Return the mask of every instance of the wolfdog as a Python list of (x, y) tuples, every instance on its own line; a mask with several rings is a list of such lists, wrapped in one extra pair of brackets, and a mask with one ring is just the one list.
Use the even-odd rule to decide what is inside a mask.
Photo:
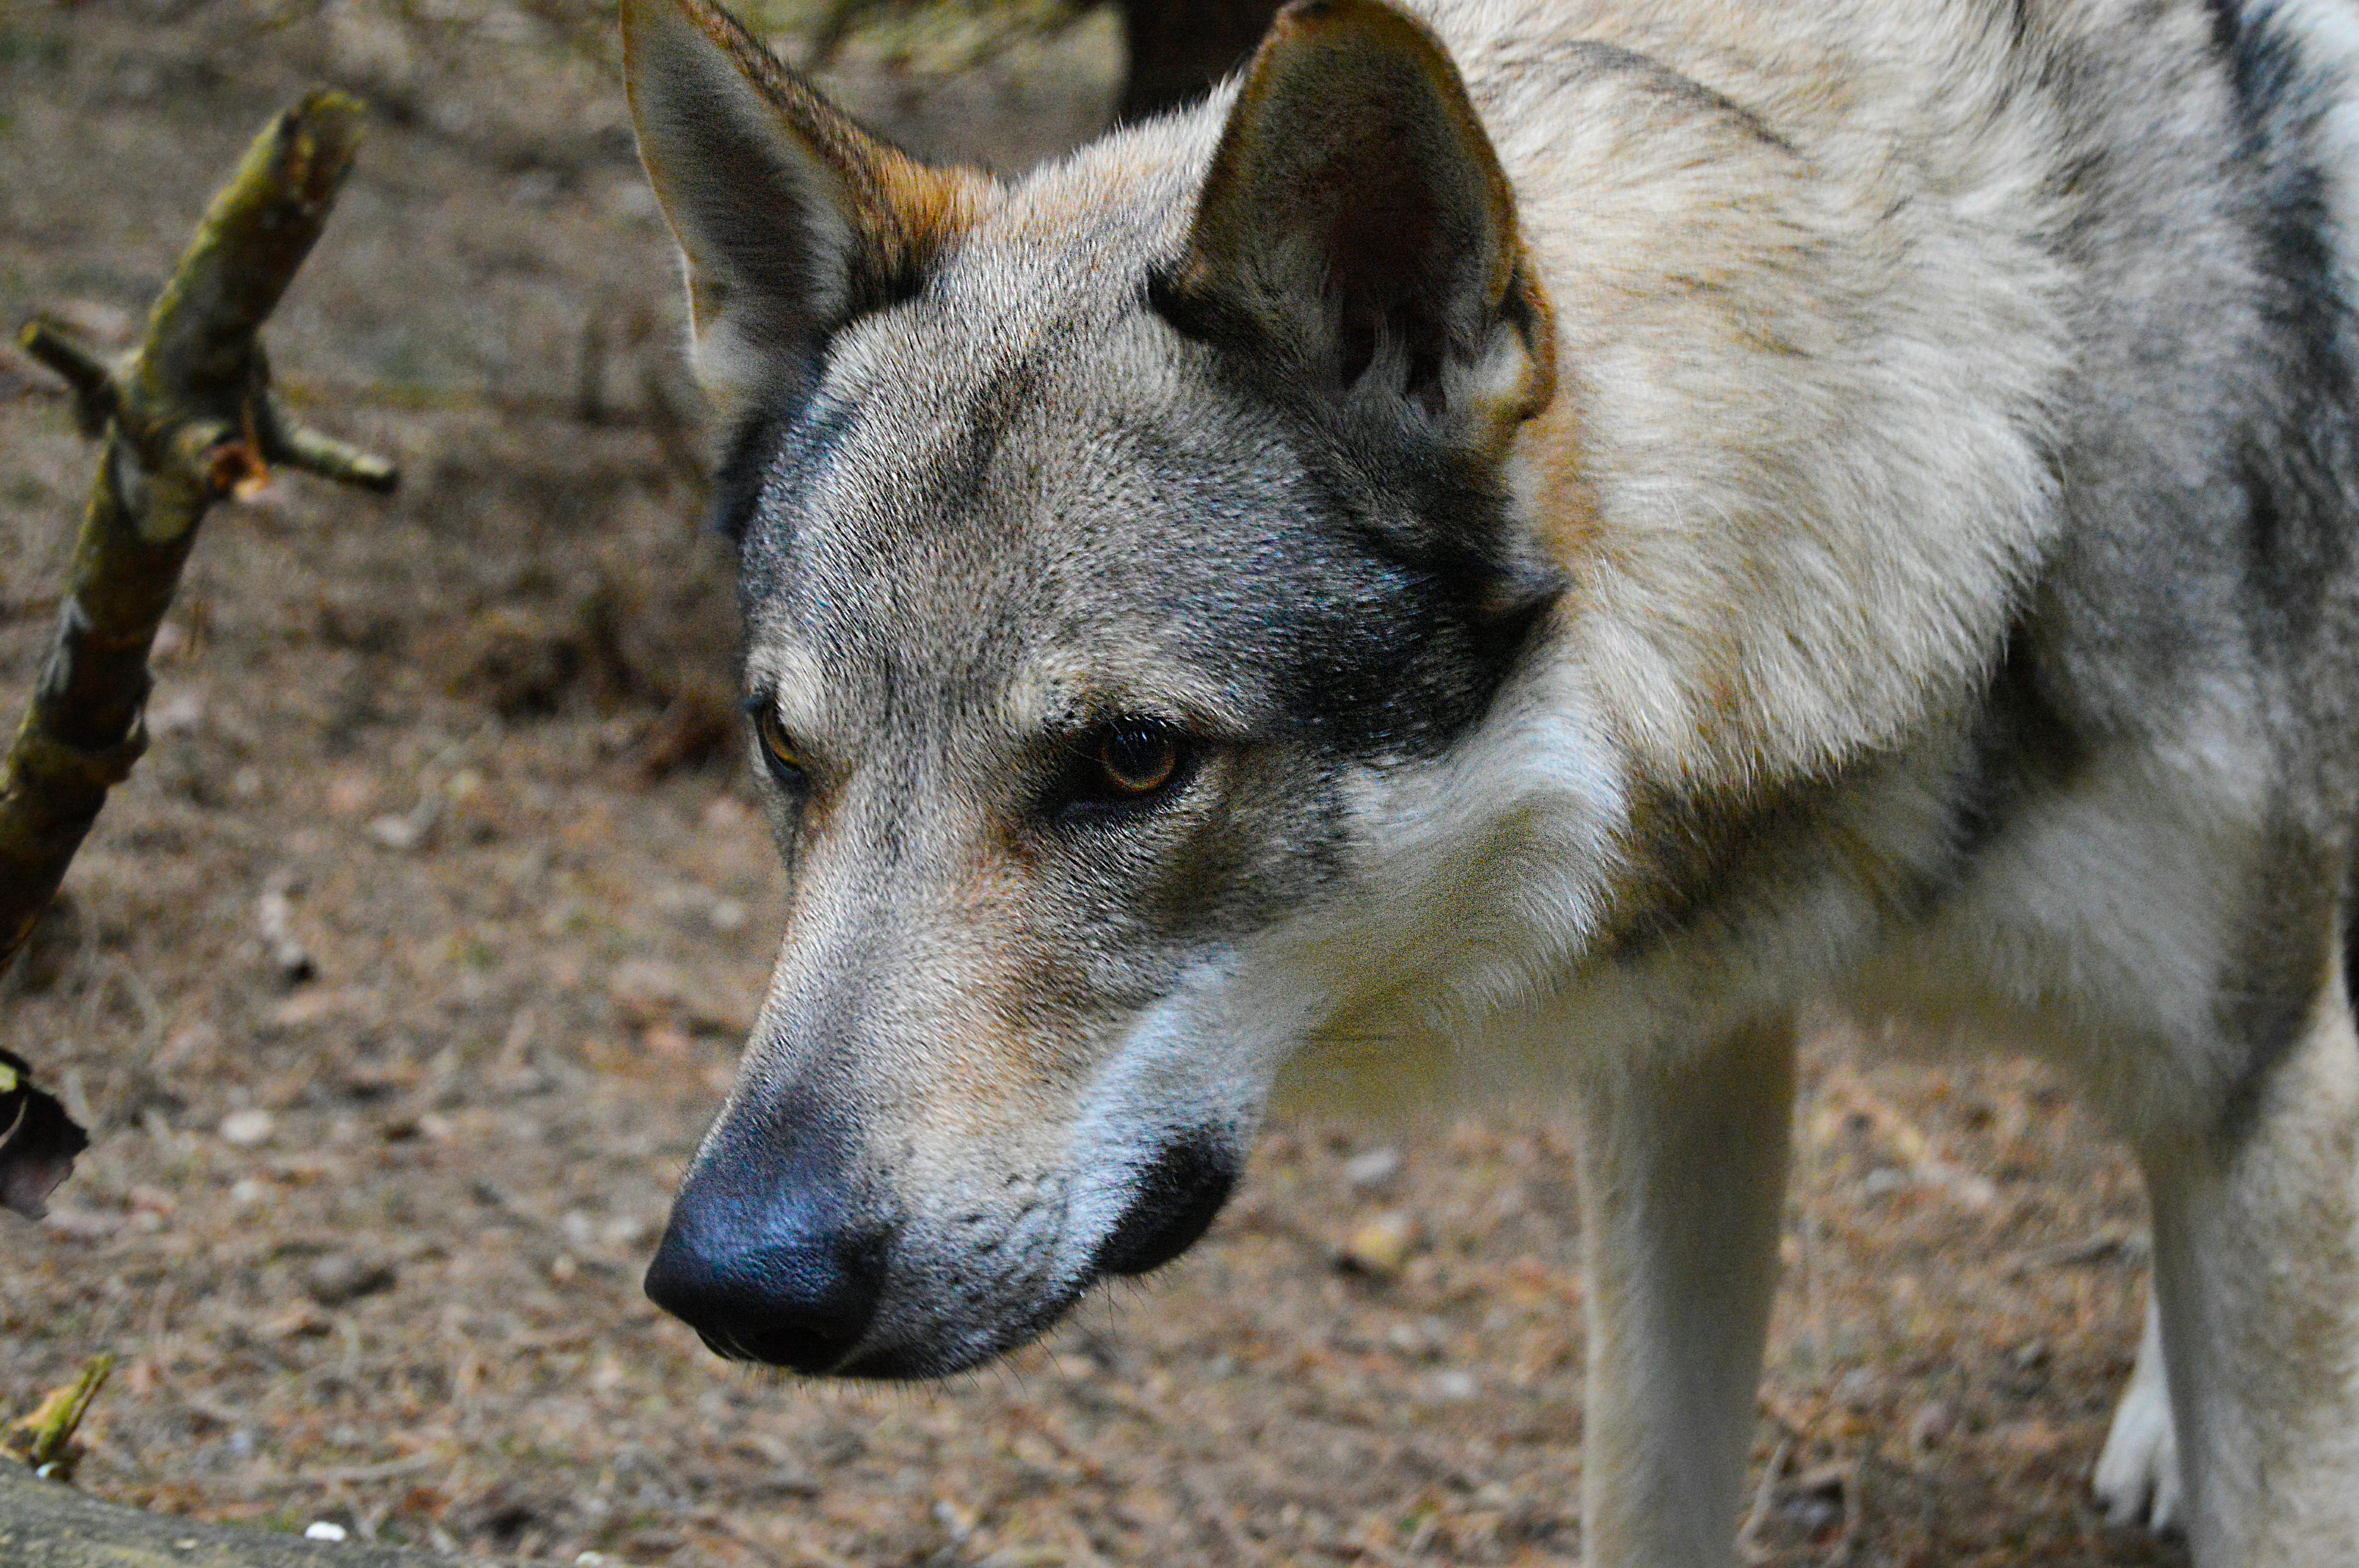
[(728, 428), (720, 516), (741, 542), (750, 739), (793, 888), (781, 953), (736, 1086), (689, 1170), (647, 1285), (722, 1353), (815, 1373), (909, 1379), (963, 1369), (1038, 1336), (1100, 1277), (1151, 1270), (1194, 1242), (1230, 1192), (1281, 1059), (1340, 1017), (1439, 1016), (1543, 1031), (1582, 1130), (1577, 1163), (1587, 1269), (1586, 1561), (1618, 1568), (1729, 1563), (1776, 1265), (1798, 1025), (1827, 1008), (2027, 1047), (2061, 1068), (2140, 1161), (2154, 1208), (2155, 1305), (2096, 1482), (2118, 1513), (2182, 1520), (2200, 1565), (2359, 1563), (2359, 1051), (2348, 984), (2359, 773), (2359, 455), (2354, 385), (2359, 13), (2334, 0), (1300, 0), (1208, 103), (1124, 129), (1019, 180), (921, 164), (865, 134), (706, 0), (625, 0), (628, 82), (646, 164), (684, 253), (698, 370)]

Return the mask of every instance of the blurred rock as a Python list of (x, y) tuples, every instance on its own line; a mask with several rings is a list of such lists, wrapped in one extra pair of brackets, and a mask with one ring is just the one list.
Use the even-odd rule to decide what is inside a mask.
[(306, 984), (317, 976), (317, 965), (293, 933), (289, 889), (285, 874), (278, 874), (268, 882), (257, 900), (257, 922), (261, 940), (279, 983), (289, 989)]
[(686, 974), (676, 966), (651, 959), (635, 958), (620, 964), (608, 981), (608, 990), (618, 1011), (627, 1022), (644, 1027), (667, 1022), (686, 1008), (690, 988)]
[(123, 1225), (126, 1217), (119, 1212), (75, 1207), (58, 1206), (50, 1209), (40, 1222), (48, 1234), (77, 1241), (97, 1241), (114, 1235)]
[(1447, 1354), (1447, 1328), (1438, 1319), (1429, 1318), (1420, 1321), (1397, 1323), (1386, 1331), (1386, 1343), (1411, 1359), (1430, 1362), (1440, 1360)]
[(332, 1330), (333, 1322), (315, 1305), (308, 1302), (296, 1303), (264, 1322), (261, 1328), (266, 1336), (277, 1339), (296, 1339), (323, 1337)]
[(1381, 1279), (1392, 1279), (1399, 1274), (1421, 1238), (1420, 1227), (1413, 1217), (1401, 1210), (1387, 1210), (1364, 1220), (1352, 1233), (1338, 1254), (1337, 1266), (1344, 1271)]
[(1373, 1189), (1386, 1185), (1399, 1172), (1403, 1162), (1397, 1148), (1387, 1145), (1363, 1152), (1344, 1163), (1343, 1172), (1346, 1180), (1355, 1188)]
[(202, 725), (205, 710), (203, 698), (200, 693), (183, 690), (150, 702), (144, 714), (146, 729), (151, 737), (158, 738), (194, 731)]
[(425, 848), (441, 814), (441, 798), (430, 793), (422, 797), (418, 806), (406, 815), (385, 815), (371, 820), (368, 830), (371, 838), (385, 848), (398, 852), (408, 852)]
[(686, 1029), (729, 1035), (748, 1032), (756, 1011), (751, 999), (694, 979), (677, 965), (648, 958), (633, 958), (619, 964), (608, 980), (608, 991), (623, 1022), (652, 1033), (666, 1029)]
[(701, 820), (704, 827), (717, 832), (736, 831), (756, 820), (757, 814), (734, 795), (721, 795), (712, 799), (702, 811)]
[(270, 1141), (276, 1130), (275, 1117), (267, 1109), (251, 1108), (230, 1113), (219, 1125), (218, 1133), (223, 1141), (239, 1148), (255, 1148)]
[(365, 1260), (350, 1253), (336, 1252), (316, 1259), (304, 1272), (304, 1287), (312, 1299), (322, 1306), (332, 1308), (392, 1288), (397, 1281), (397, 1271), (390, 1264)]
[(1911, 1419), (1908, 1428), (1908, 1444), (1911, 1451), (1921, 1456), (1942, 1445), (1950, 1436), (1954, 1418), (1946, 1403), (1937, 1400), (1922, 1405)]
[(68, 300), (48, 306), (41, 313), (94, 348), (119, 350), (130, 346), (141, 322), (130, 310), (111, 303), (84, 298)]

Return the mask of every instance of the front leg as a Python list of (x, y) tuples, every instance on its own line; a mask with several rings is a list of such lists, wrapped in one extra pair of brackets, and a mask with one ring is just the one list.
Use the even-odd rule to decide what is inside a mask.
[(1599, 1073), (1582, 1085), (1579, 1165), (1587, 1285), (1588, 1362), (1583, 1489), (1585, 1562), (1594, 1568), (1727, 1568), (1731, 1562), (1774, 1283), (1794, 1087), (1795, 1032), (1788, 1018), (1740, 1028), (1705, 1051), (1649, 1070)]
[(2200, 1568), (2359, 1568), (2359, 1041), (2338, 975), (2321, 989), (2308, 1030), (2242, 1098), (2227, 1103), (2215, 1126), (2148, 1140), (2143, 1153), (2155, 1214), (2155, 1286), (2192, 1557)]
[(2131, 1379), (2118, 1407), (2092, 1478), (2093, 1490), (2105, 1509), (2109, 1522), (2118, 1527), (2142, 1523), (2158, 1534), (2175, 1529), (2180, 1515), (2181, 1486), (2175, 1429), (2165, 1368), (2158, 1301), (2150, 1294), (2143, 1336)]

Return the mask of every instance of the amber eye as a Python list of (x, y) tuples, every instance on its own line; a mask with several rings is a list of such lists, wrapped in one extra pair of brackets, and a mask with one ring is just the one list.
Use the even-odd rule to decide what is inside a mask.
[(1128, 722), (1110, 726), (1098, 736), (1093, 756), (1102, 773), (1107, 796), (1147, 796), (1168, 786), (1179, 773), (1181, 760), (1180, 738), (1163, 725)]
[(757, 698), (749, 707), (767, 765), (781, 786), (794, 792), (808, 787), (808, 775), (803, 760), (785, 730), (774, 708), (768, 701)]
[(1054, 809), (1070, 819), (1085, 820), (1148, 808), (1184, 784), (1192, 768), (1193, 752), (1185, 731), (1159, 720), (1126, 718), (1114, 720), (1082, 737), (1073, 748), (1072, 762), (1055, 794)]

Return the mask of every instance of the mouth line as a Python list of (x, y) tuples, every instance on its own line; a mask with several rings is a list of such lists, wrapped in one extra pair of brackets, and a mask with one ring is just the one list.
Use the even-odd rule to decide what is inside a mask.
[[(872, 1381), (913, 1381), (958, 1376), (1041, 1338), (1102, 1281), (1138, 1271), (1111, 1266), (1103, 1245), (1086, 1256), (1071, 1256), (1067, 1246), (1073, 1196), (1069, 1183), (1056, 1183), (1053, 1199), (1031, 1202), (1004, 1227), (994, 1250), (1007, 1261), (1006, 1244), (1018, 1241), (1022, 1262), (984, 1280), (905, 1278), (910, 1303), (963, 1303), (969, 1310), (893, 1322), (889, 1313), (851, 1345), (826, 1357), (796, 1358), (796, 1353), (828, 1350), (823, 1344), (773, 1344), (766, 1334), (739, 1325), (696, 1330), (708, 1349), (726, 1361), (782, 1370), (802, 1378)], [(1201, 1225), (1188, 1225), (1190, 1241)]]

